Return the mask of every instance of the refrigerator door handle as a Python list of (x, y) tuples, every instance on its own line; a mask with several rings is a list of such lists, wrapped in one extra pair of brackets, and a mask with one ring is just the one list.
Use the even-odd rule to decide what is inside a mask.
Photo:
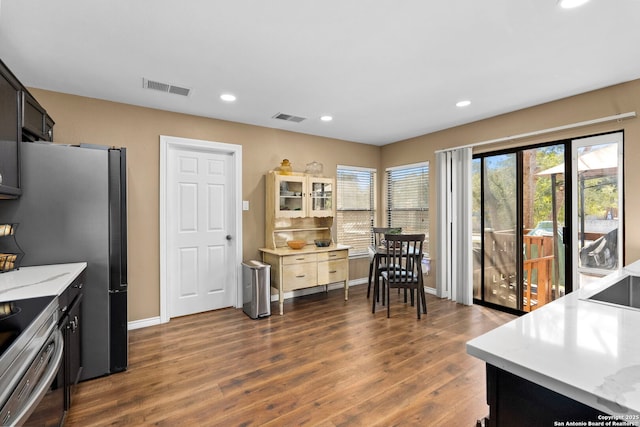
[(121, 285), (126, 288), (128, 281), (128, 259), (127, 257), (128, 253), (127, 204), (127, 187), (126, 164), (127, 166), (126, 157), (126, 148), (120, 148), (120, 185), (121, 189), (120, 193), (121, 197), (121, 264)]
[(126, 149), (109, 149), (109, 182), (110, 230), (110, 262), (111, 266), (110, 289), (115, 290), (122, 289), (126, 289), (127, 279), (127, 238), (126, 197)]

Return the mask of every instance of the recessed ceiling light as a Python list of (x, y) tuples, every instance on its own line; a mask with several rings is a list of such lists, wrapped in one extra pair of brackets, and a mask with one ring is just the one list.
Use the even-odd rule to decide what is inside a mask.
[(469, 100), (463, 100), (456, 103), (457, 108), (458, 107), (465, 107), (470, 105), (471, 103), (471, 101)]
[(231, 94), (227, 94), (229, 93), (220, 95), (220, 99), (227, 102), (232, 102), (236, 100), (236, 96)]
[(325, 115), (320, 117), (320, 120), (327, 122), (332, 121), (333, 119), (333, 117), (328, 115)]
[(578, 7), (588, 2), (590, 0), (558, 0), (558, 5), (564, 9), (568, 9)]

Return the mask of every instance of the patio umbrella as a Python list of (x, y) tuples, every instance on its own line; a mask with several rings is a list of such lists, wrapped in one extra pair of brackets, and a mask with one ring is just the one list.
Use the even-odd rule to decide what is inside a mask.
[[(618, 167), (618, 149), (617, 144), (608, 144), (603, 147), (597, 148), (578, 157), (578, 173), (587, 178), (603, 176), (607, 175)], [(536, 176), (564, 174), (564, 163), (537, 173)]]

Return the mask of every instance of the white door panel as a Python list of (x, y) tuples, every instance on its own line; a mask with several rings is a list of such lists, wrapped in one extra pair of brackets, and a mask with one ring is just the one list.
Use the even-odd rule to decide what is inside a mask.
[(167, 175), (168, 200), (167, 207), (167, 267), (169, 302), (169, 317), (179, 316), (231, 306), (235, 299), (235, 266), (240, 263), (235, 258), (235, 239), (227, 239), (235, 230), (234, 215), (234, 187), (233, 160), (231, 155), (202, 150), (172, 148), (168, 150)]
[(178, 211), (179, 209), (178, 227), (180, 232), (196, 232), (197, 214), (197, 187), (195, 184), (181, 183), (178, 186), (179, 198), (179, 204)]
[(178, 265), (177, 263), (179, 281), (177, 283), (178, 298), (185, 298), (192, 297), (197, 295), (197, 278), (195, 273), (197, 272), (197, 248), (190, 248), (186, 247), (179, 249), (180, 256)]

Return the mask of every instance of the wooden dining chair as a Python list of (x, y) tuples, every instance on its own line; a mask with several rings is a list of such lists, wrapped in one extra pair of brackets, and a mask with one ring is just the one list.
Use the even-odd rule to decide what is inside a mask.
[[(381, 272), (382, 282), (382, 292), (386, 292), (387, 308), (387, 317), (390, 317), (390, 289), (394, 288), (403, 289), (411, 294), (411, 305), (417, 306), (417, 318), (421, 319), (421, 313), (427, 313), (426, 298), (424, 287), (422, 271), (423, 243), (425, 238), (425, 234), (410, 234), (402, 235), (388, 234), (384, 236), (386, 241), (385, 247), (386, 249), (385, 264), (389, 265), (402, 266), (398, 269), (388, 269)], [(373, 312), (375, 312), (375, 299), (374, 297), (373, 308)], [(378, 288), (374, 288), (375, 293)]]
[(373, 244), (369, 249), (370, 266), (369, 267), (369, 275), (367, 293), (367, 298), (369, 298), (371, 289), (373, 283), (378, 281), (378, 278), (373, 277), (376, 271), (380, 272), (384, 270), (386, 260), (382, 257), (380, 255), (377, 250), (379, 247), (384, 246), (385, 234), (398, 234), (402, 233), (402, 227), (373, 227)]

